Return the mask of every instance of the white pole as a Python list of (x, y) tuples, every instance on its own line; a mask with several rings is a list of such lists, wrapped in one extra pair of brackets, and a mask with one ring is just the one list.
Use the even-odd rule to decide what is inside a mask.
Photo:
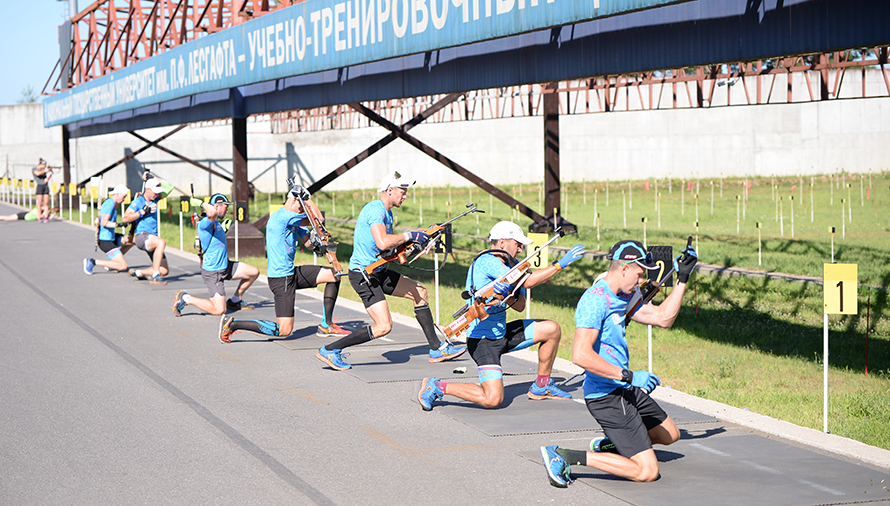
[(437, 250), (434, 254), (434, 277), (435, 309), (436, 324), (438, 324), (440, 320), (439, 290), (439, 258)]
[[(239, 259), (239, 228), (238, 221), (236, 218), (235, 223), (235, 261), (237, 262)], [(315, 263), (315, 255), (313, 254), (314, 265)]]
[(180, 251), (183, 251), (183, 219), (182, 208), (180, 204), (179, 220), (180, 244)]
[(823, 404), (823, 432), (828, 433), (828, 374), (829, 352), (828, 341), (829, 329), (829, 317), (827, 313), (824, 314), (823, 339), (823, 381), (824, 385)]
[(530, 313), (531, 301), (531, 290), (530, 288), (526, 290), (526, 319), (531, 319)]
[(648, 330), (648, 371), (651, 373), (653, 369), (652, 340), (652, 326), (647, 324)]

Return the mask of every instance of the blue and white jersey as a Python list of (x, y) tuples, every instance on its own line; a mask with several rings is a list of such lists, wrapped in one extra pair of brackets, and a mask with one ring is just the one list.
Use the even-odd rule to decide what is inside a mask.
[[(505, 273), (510, 269), (499, 257), (491, 253), (487, 253), (476, 259), (468, 272), (466, 286), (468, 291), (472, 288), (478, 290)], [(507, 304), (487, 308), (489, 316), (484, 320), (474, 320), (467, 329), (467, 337), (496, 340), (504, 337), (506, 328), (507, 320), (506, 312), (508, 308)], [(520, 289), (521, 294), (525, 293), (525, 289)]]
[[(150, 213), (136, 220), (137, 226), (136, 224), (135, 234), (138, 234), (146, 232), (152, 235), (159, 236), (158, 229), (157, 213)], [(160, 196), (157, 196), (152, 202), (147, 202), (143, 195), (141, 195), (133, 200), (127, 209), (137, 213), (148, 203), (156, 203), (160, 200)]]
[[(354, 233), (353, 253), (350, 259), (349, 269), (363, 269), (380, 258), (376, 257), (380, 251), (371, 232), (371, 225), (378, 224), (385, 224), (386, 234), (392, 234), (393, 224), (393, 216), (392, 211), (387, 209), (381, 200), (377, 199), (365, 205), (357, 218)], [(380, 266), (377, 271), (386, 267)]]
[(198, 224), (198, 231), (203, 253), (202, 269), (208, 271), (220, 271), (226, 269), (228, 265), (228, 259), (226, 233), (221, 224), (216, 220), (212, 221), (205, 216)]
[[(98, 240), (107, 241), (114, 241), (116, 238), (114, 230), (115, 229), (114, 224), (116, 223), (118, 214), (116, 202), (112, 198), (108, 198), (102, 202), (100, 209), (100, 223)], [(108, 221), (109, 227), (101, 226), (102, 215), (109, 215)]]
[(307, 215), (291, 211), (282, 207), (270, 216), (266, 226), (267, 274), (268, 278), (278, 278), (290, 276), (294, 273), (294, 259), (299, 239), (308, 235), (308, 231), (300, 225)]
[[(597, 329), (599, 333), (592, 349), (606, 361), (623, 369), (629, 369), (629, 358), (625, 324), (625, 312), (632, 295), (616, 295), (605, 280), (599, 279), (584, 293), (578, 303), (575, 313), (575, 328)], [(621, 381), (606, 378), (586, 372), (583, 387), (585, 398), (599, 398), (619, 388), (629, 388), (630, 385)]]

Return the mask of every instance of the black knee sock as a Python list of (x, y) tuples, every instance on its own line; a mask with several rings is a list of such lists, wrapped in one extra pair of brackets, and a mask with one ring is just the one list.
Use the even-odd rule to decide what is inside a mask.
[(428, 305), (424, 305), (415, 307), (415, 316), (422, 329), (431, 349), (434, 350), (438, 350), (441, 344), (435, 330), (435, 326), (431, 312), (431, 311)]
[(234, 320), (229, 327), (233, 330), (245, 330), (261, 334), (273, 336), (279, 336), (279, 327), (277, 322), (266, 321), (262, 320)]
[(563, 457), (570, 465), (580, 465), (587, 466), (587, 452), (582, 450), (573, 450), (561, 448), (556, 448), (556, 453)]
[(370, 326), (367, 326), (362, 328), (358, 329), (338, 340), (325, 346), (326, 350), (340, 350), (367, 342), (373, 339)]
[(336, 282), (331, 283), (327, 283), (324, 292), (323, 300), (324, 308), (324, 315), (323, 320), (329, 327), (333, 322), (333, 312), (338, 296), (340, 284), (339, 278)]

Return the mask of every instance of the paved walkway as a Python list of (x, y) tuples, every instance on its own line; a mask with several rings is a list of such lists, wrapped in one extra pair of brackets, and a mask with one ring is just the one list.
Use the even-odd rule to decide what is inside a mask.
[[(524, 394), (534, 377), (534, 364), (513, 357), (505, 361), (507, 395), (503, 408), (487, 411), (453, 400), (424, 413), (415, 399), (421, 376), (440, 375), (454, 381), (476, 381), (475, 367), (469, 358), (437, 365), (426, 362), (424, 341), (413, 319), (397, 316), (395, 330), (388, 338), (352, 349), (353, 371), (335, 372), (323, 366), (313, 355), (324, 339), (313, 335), (321, 308), (320, 292), (309, 290), (298, 295), (297, 332), (273, 342), (242, 331), (229, 346), (215, 339), (219, 319), (188, 308), (180, 319), (169, 312), (174, 292), (182, 288), (201, 296), (205, 292), (195, 257), (171, 251), (168, 255), (172, 270), (168, 285), (160, 287), (99, 269), (92, 277), (82, 273), (82, 257), (93, 255), (93, 232), (87, 227), (60, 221), (45, 223), (0, 221), (0, 302), (4, 308), (0, 347), (0, 504), (430, 504), (481, 503), (506, 504), (842, 504), (863, 501), (890, 502), (890, 452), (664, 389), (654, 393), (677, 422), (683, 437), (676, 445), (657, 449), (663, 477), (653, 484), (634, 484), (587, 469), (575, 469), (576, 482), (566, 490), (549, 486), (537, 449), (546, 443), (581, 449), (602, 433), (586, 411), (574, 369), (563, 360), (554, 375), (565, 380), (576, 401), (529, 401)], [(239, 317), (271, 318), (271, 294), (262, 279), (246, 295), (257, 307)], [(335, 313), (345, 327), (369, 321), (357, 303), (342, 300)], [(133, 266), (147, 266), (146, 254), (134, 250), (126, 257)], [(0, 203), (0, 215), (19, 210)]]

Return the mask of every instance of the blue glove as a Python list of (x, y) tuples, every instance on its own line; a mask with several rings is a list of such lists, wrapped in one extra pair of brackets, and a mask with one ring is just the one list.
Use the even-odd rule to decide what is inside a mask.
[(410, 240), (422, 246), (429, 241), (429, 236), (425, 232), (421, 231), (412, 231), (408, 232), (409, 236), (410, 236)]
[(683, 253), (676, 257), (673, 262), (674, 269), (677, 273), (677, 281), (686, 284), (697, 263), (698, 257), (695, 249), (689, 246), (680, 252)]
[(565, 269), (569, 264), (582, 258), (584, 254), (584, 246), (580, 244), (577, 244), (565, 253), (563, 257), (555, 263), (559, 265), (561, 269)]
[(631, 385), (640, 388), (649, 394), (660, 384), (660, 380), (656, 375), (644, 370), (634, 371)]
[(512, 291), (512, 285), (508, 283), (504, 282), (496, 282), (494, 285), (493, 290), (496, 295), (506, 298)]

